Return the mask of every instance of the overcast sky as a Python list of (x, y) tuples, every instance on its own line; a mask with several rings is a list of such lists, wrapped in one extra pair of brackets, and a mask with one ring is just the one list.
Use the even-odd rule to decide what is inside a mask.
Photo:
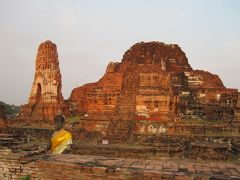
[(74, 0), (0, 0), (0, 100), (7, 103), (20, 105), (27, 103), (34, 76), (34, 69), (35, 61), (38, 45), (45, 40), (50, 40), (57, 44), (63, 85), (62, 91), (65, 99), (69, 97), (72, 89), (88, 82), (95, 82), (104, 74), (107, 64), (111, 61), (120, 61), (125, 51), (131, 47), (134, 43), (142, 41), (161, 41), (167, 43), (174, 43), (179, 44), (188, 57), (190, 63), (194, 69), (199, 69), (206, 70), (219, 75), (226, 87), (236, 88), (240, 89), (240, 0)]

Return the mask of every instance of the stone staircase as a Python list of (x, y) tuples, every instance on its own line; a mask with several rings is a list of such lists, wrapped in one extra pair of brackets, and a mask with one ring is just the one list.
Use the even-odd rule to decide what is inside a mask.
[(129, 70), (126, 71), (123, 78), (123, 85), (122, 92), (119, 97), (114, 114), (114, 119), (126, 120), (131, 120), (134, 114), (135, 114), (136, 102), (136, 94), (138, 93), (139, 85), (139, 75), (136, 70), (133, 69)]
[(136, 70), (137, 69), (131, 68), (131, 70), (127, 70), (123, 78), (123, 85), (122, 92), (119, 97), (115, 110), (113, 118), (108, 127), (107, 132), (107, 137), (110, 142), (117, 142), (124, 141), (128, 140), (131, 134), (132, 128), (132, 123), (131, 121), (135, 113), (136, 103), (136, 95), (138, 91), (139, 83), (139, 76)]

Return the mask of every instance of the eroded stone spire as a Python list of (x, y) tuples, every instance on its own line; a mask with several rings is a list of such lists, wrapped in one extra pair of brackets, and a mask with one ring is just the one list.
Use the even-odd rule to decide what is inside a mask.
[(46, 41), (46, 42), (40, 44), (37, 55), (36, 60), (35, 74), (34, 81), (30, 95), (29, 100), (29, 104), (34, 104), (38, 102), (51, 103), (59, 103), (63, 101), (63, 98), (61, 92), (62, 83), (61, 82), (61, 75), (59, 65), (57, 49), (56, 45), (50, 41)]
[(60, 71), (58, 58), (57, 47), (55, 44), (48, 40), (40, 44), (36, 58), (35, 71), (34, 81), (32, 87), (29, 98), (28, 104), (22, 107), (22, 114), (21, 114), (24, 119), (37, 120), (53, 120), (54, 115), (59, 114), (57, 113), (62, 113), (63, 109), (63, 97), (61, 91), (62, 86), (61, 79), (61, 75)]

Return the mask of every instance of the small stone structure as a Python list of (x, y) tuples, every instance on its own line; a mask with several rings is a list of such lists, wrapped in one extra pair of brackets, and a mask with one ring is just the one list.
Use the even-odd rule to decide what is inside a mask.
[(0, 131), (6, 128), (7, 126), (6, 122), (6, 118), (5, 107), (2, 105), (0, 105)]

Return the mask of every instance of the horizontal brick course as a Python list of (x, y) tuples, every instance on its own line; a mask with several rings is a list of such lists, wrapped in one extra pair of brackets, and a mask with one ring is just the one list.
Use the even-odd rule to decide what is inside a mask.
[(76, 155), (46, 155), (39, 157), (27, 157), (23, 158), (16, 154), (10, 154), (6, 156), (0, 156), (0, 179), (6, 180), (11, 179), (16, 180), (25, 176), (30, 175), (32, 179), (43, 179), (45, 180), (50, 179), (69, 180), (67, 179), (98, 180), (102, 179), (111, 180), (121, 180), (125, 179), (140, 180), (156, 180), (164, 178), (177, 179), (179, 180), (184, 179), (188, 179), (203, 178), (207, 179), (211, 177), (220, 178), (240, 178), (240, 174), (238, 170), (240, 169), (240, 164), (234, 163), (227, 163), (220, 162), (216, 164), (205, 162), (194, 163), (182, 161), (171, 161), (149, 160), (130, 159), (112, 158), (98, 156)]

